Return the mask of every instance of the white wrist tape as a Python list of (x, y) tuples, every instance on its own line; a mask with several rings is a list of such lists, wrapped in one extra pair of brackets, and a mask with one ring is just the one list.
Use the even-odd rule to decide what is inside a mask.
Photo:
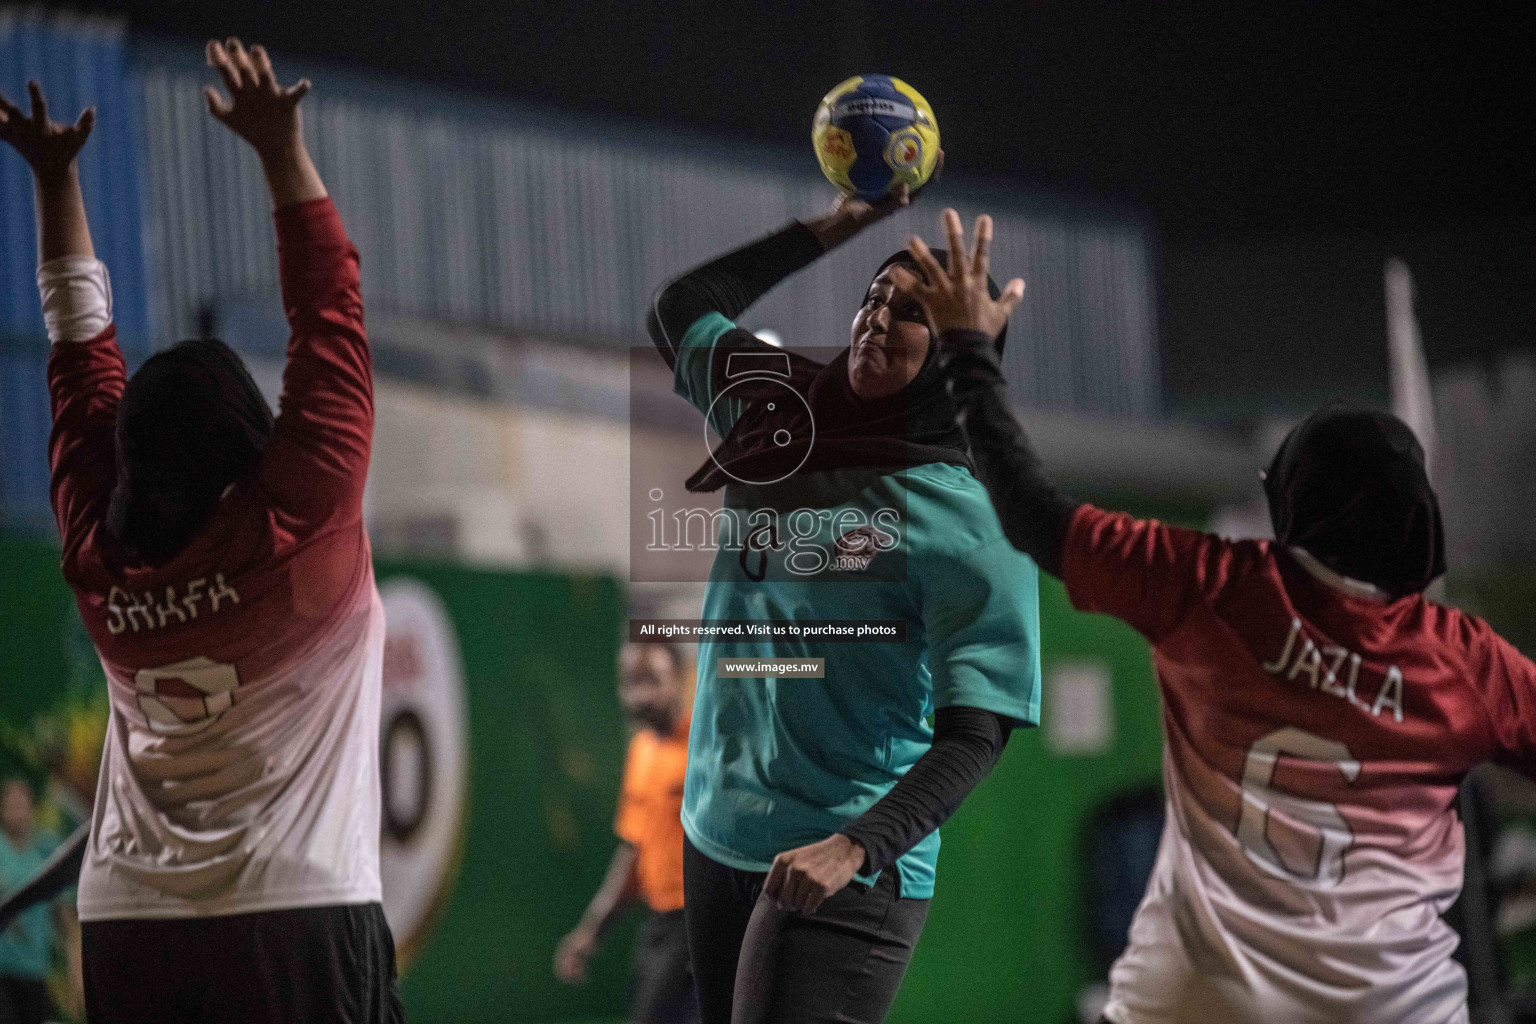
[(37, 279), (46, 329), (51, 342), (82, 342), (100, 335), (112, 322), (112, 300), (109, 276), (105, 265), (97, 259), (77, 256), (69, 256), (48, 261), (37, 268)]

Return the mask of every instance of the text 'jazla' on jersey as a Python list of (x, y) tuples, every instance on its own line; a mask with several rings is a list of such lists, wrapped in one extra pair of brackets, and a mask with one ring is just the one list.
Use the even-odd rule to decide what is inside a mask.
[(1391, 600), (1353, 593), (1308, 564), (1309, 556), (1262, 542), (1234, 542), (1083, 506), (1073, 519), (1063, 556), (1063, 576), (1075, 607), (1120, 616), (1149, 638), (1163, 701), (1168, 818), (1152, 878), (1131, 930), (1129, 947), (1112, 971), (1108, 1017), (1113, 1022), (1215, 1019), (1438, 1024), (1466, 1020), (1466, 975), (1451, 957), (1458, 939), (1441, 917), (1460, 892), (1465, 849), (1456, 798), (1464, 774), (1482, 760), (1498, 759), (1529, 773), (1536, 764), (1536, 668), (1478, 619), (1414, 596)]

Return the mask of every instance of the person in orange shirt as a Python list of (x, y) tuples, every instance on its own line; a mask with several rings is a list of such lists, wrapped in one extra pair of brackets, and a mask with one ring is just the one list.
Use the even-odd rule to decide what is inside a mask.
[(561, 942), (554, 957), (555, 976), (568, 983), (579, 984), (606, 928), (632, 904), (642, 900), (650, 911), (639, 933), (629, 987), (627, 1019), (631, 1024), (692, 1024), (700, 1019), (683, 916), (683, 833), (680, 816), (687, 757), (689, 720), (688, 675), (681, 651), (668, 643), (624, 645), (620, 655), (619, 696), (626, 715), (639, 726), (629, 744), (615, 824), (619, 842), (603, 881), (576, 927)]

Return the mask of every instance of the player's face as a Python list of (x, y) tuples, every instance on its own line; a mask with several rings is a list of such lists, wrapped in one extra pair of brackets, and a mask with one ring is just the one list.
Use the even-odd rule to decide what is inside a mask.
[(852, 323), (849, 362), (849, 380), (854, 391), (860, 398), (873, 399), (895, 394), (911, 382), (923, 365), (932, 338), (921, 306), (896, 287), (887, 268), (874, 281)]
[(683, 692), (682, 674), (666, 650), (647, 644), (630, 644), (621, 651), (619, 671), (619, 696), (626, 714), (651, 728), (665, 732), (670, 730), (680, 711)]
[(3, 790), (0, 790), (0, 827), (10, 836), (24, 836), (31, 832), (33, 821), (33, 804), (30, 792), (26, 783), (15, 779), (5, 782)]

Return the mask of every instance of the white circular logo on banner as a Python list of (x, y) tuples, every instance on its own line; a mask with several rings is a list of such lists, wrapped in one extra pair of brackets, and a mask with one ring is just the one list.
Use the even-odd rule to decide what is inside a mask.
[(465, 820), (468, 758), (466, 703), (460, 652), (452, 622), (438, 596), (420, 580), (394, 577), (379, 588), (386, 617), (380, 749), (382, 788), (381, 868), (384, 910), (402, 960), (408, 960), (425, 938), (456, 874)]

